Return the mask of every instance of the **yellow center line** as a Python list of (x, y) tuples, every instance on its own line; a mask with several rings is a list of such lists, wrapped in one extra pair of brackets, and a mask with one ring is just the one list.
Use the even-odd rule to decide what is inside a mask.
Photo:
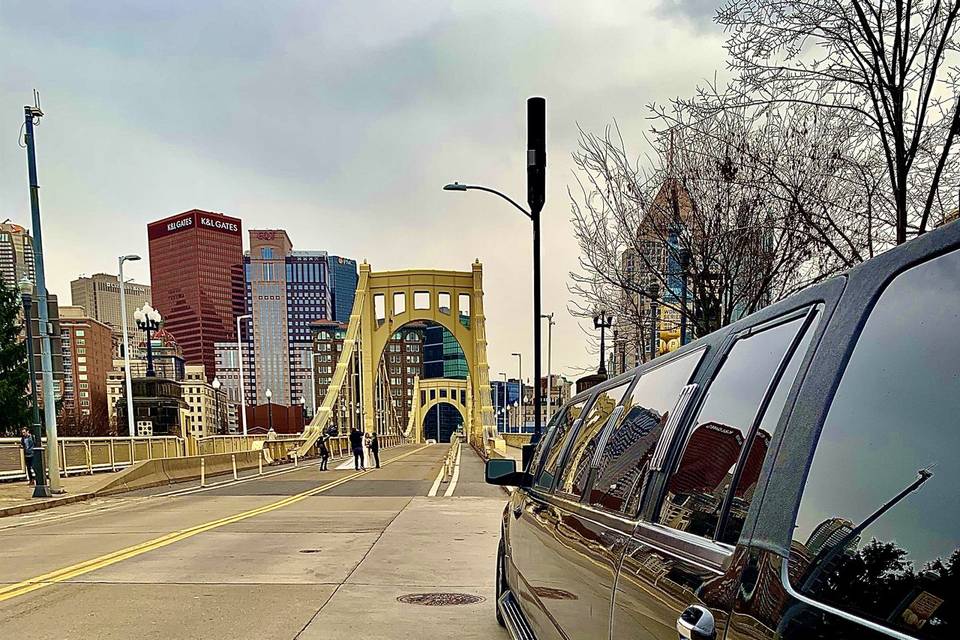
[[(260, 507), (181, 530), (95, 558), (0, 588), (0, 602), (17, 597), (47, 586), (68, 580), (166, 546), (208, 531), (276, 510), (329, 490), (372, 471), (368, 470), (351, 474), (340, 479)], [(382, 466), (386, 466), (421, 451), (430, 445), (426, 445), (384, 462)]]

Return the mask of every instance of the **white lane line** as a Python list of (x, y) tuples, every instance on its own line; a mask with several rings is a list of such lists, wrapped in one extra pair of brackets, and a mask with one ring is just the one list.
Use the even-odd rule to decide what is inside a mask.
[(460, 467), (462, 450), (462, 446), (458, 446), (457, 456), (451, 480), (444, 495), (446, 497), (452, 497), (460, 475)]
[(439, 487), (443, 479), (444, 475), (444, 465), (441, 463), (441, 467), (435, 480), (431, 487), (431, 488), (427, 495), (429, 497), (436, 497)]

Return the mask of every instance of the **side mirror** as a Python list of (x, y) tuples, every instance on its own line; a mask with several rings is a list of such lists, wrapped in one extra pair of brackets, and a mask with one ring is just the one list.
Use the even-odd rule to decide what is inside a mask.
[(486, 462), (485, 471), (485, 481), (489, 484), (504, 486), (523, 486), (525, 483), (526, 473), (516, 471), (516, 461), (512, 459), (491, 459)]

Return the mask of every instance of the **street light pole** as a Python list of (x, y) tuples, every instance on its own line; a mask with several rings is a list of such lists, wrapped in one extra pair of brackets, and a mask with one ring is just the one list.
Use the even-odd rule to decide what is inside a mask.
[(268, 404), (268, 433), (272, 428), (272, 403), (271, 399), (272, 395), (271, 389), (267, 388), (265, 394)]
[(659, 305), (658, 300), (660, 288), (658, 284), (654, 283), (649, 286), (651, 321), (651, 337), (650, 360), (656, 358), (658, 354), (658, 325)]
[(245, 410), (246, 406), (245, 401), (245, 386), (243, 360), (243, 354), (241, 336), (241, 320), (248, 319), (253, 319), (251, 314), (240, 315), (236, 318), (237, 332), (237, 338), (239, 374), (239, 392), (241, 403), (242, 434), (246, 437), (248, 433), (247, 426), (247, 419)]
[(547, 362), (547, 410), (546, 421), (549, 422), (552, 417), (552, 327), (556, 324), (554, 320), (554, 312), (549, 314), (542, 314), (541, 318), (548, 320), (548, 339)]
[(605, 360), (605, 329), (612, 327), (614, 317), (606, 312), (600, 312), (593, 318), (594, 326), (600, 330), (600, 358), (598, 374), (605, 376), (607, 375)]
[(518, 357), (518, 376), (519, 390), (518, 394), (519, 412), (520, 419), (519, 420), (520, 431), (522, 432), (524, 423), (525, 423), (523, 411), (523, 389), (522, 366), (522, 355), (519, 353), (512, 353), (511, 355)]
[(46, 288), (40, 211), (39, 204), (39, 189), (34, 140), (34, 119), (39, 120), (43, 115), (38, 98), (36, 107), (25, 106), (25, 130), (24, 137), (27, 151), (28, 171), (29, 178), (35, 279), (37, 290), (38, 314), (41, 343), (41, 374), (43, 382), (44, 409), (47, 443), (45, 450), (49, 472), (49, 483), (50, 491), (55, 494), (61, 493), (60, 464), (58, 450), (56, 409), (48, 301), (48, 293)]
[(141, 259), (139, 255), (130, 254), (118, 257), (121, 316), (123, 343), (125, 379), (128, 433), (131, 438), (135, 436), (135, 431), (132, 390), (132, 377), (130, 369), (129, 346), (129, 339), (127, 321), (127, 314), (125, 294), (125, 282), (123, 272), (123, 266), (125, 261), (137, 261)]
[(220, 397), (219, 395), (221, 384), (218, 378), (215, 376), (211, 384), (214, 390), (215, 402), (215, 418), (214, 422), (215, 428), (215, 435), (222, 435), (222, 425), (220, 409)]
[(146, 377), (155, 377), (156, 375), (153, 365), (153, 360), (152, 341), (151, 334), (159, 330), (162, 320), (161, 314), (148, 303), (141, 308), (135, 311), (135, 321), (138, 327), (146, 333), (147, 355), (147, 364)]
[(540, 215), (545, 202), (546, 150), (546, 106), (545, 99), (541, 97), (532, 97), (527, 100), (528, 139), (526, 160), (527, 164), (528, 202), (530, 212), (525, 209), (508, 196), (494, 189), (477, 185), (469, 185), (456, 182), (445, 185), (443, 190), (452, 191), (480, 190), (493, 194), (507, 201), (531, 220), (533, 233), (533, 301), (534, 345), (534, 375), (536, 382), (534, 389), (534, 432), (531, 438), (531, 444), (536, 444), (541, 436), (542, 428), (540, 379), (542, 375), (541, 370), (541, 346), (542, 342), (541, 303)]
[(506, 372), (499, 372), (499, 374), (503, 379), (503, 402), (501, 406), (501, 411), (504, 417), (503, 421), (505, 433), (507, 431), (508, 421), (508, 380)]
[(51, 496), (47, 483), (44, 461), (44, 450), (42, 444), (42, 427), (40, 419), (37, 388), (31, 312), (32, 304), (32, 292), (33, 284), (28, 278), (24, 277), (19, 284), (22, 295), (26, 336), (28, 368), (30, 379), (31, 399), (32, 433), (34, 440), (35, 454), (32, 459), (35, 481), (33, 497), (38, 498)]

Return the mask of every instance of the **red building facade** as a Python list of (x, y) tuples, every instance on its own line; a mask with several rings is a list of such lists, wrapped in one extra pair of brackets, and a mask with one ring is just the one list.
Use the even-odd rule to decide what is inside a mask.
[(192, 210), (148, 224), (150, 268), (153, 304), (163, 316), (165, 329), (171, 333), (182, 348), (185, 362), (205, 364), (207, 378), (212, 379), (215, 372), (215, 343), (236, 340), (235, 317), (244, 313), (242, 227), (239, 219), (220, 214), (197, 210)]

